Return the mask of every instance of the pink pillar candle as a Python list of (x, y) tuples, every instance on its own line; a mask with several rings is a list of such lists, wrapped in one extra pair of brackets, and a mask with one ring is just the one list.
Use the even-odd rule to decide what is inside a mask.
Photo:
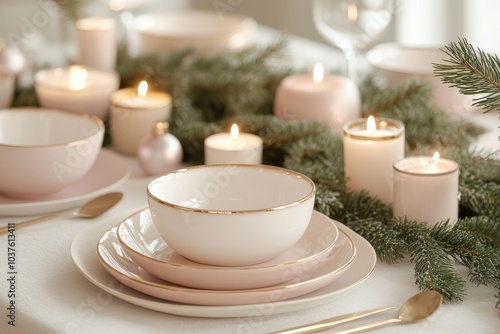
[(361, 103), (360, 94), (358, 88), (354, 82), (346, 77), (331, 75), (323, 75), (323, 70), (320, 63), (316, 65), (313, 75), (307, 74), (292, 75), (282, 80), (278, 87), (275, 98), (274, 105), (274, 113), (278, 118), (286, 120), (304, 119), (315, 120), (327, 124), (334, 133), (341, 135), (343, 124), (347, 121), (359, 118), (361, 114)]

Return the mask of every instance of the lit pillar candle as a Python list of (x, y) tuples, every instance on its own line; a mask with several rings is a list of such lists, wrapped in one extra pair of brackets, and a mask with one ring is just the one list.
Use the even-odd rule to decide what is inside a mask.
[(404, 124), (393, 120), (382, 118), (375, 118), (371, 116), (367, 119), (359, 119), (348, 122), (344, 125), (344, 167), (347, 191), (366, 191), (370, 195), (378, 198), (387, 203), (392, 203), (393, 184), (392, 175), (393, 164), (404, 157), (405, 140), (404, 133)]
[(76, 35), (78, 52), (77, 61), (78, 64), (85, 65), (101, 69), (108, 70), (114, 69), (116, 63), (117, 51), (117, 43), (115, 29), (115, 22), (112, 18), (106, 17), (89, 17), (80, 19), (76, 21)]
[(142, 139), (150, 135), (151, 129), (156, 122), (169, 120), (172, 104), (172, 100), (169, 94), (162, 92), (149, 90), (148, 85), (146, 81), (142, 81), (137, 88), (130, 88), (122, 89), (114, 93), (111, 98), (110, 119), (110, 123), (111, 127), (110, 131), (112, 143), (117, 150), (128, 155), (135, 155)]
[(110, 96), (115, 92), (119, 85), (119, 77), (117, 73), (113, 71), (106, 71), (86, 68), (81, 66), (69, 66), (69, 67), (44, 70), (37, 72), (34, 79), (36, 92), (40, 105), (46, 108), (51, 108), (95, 115), (103, 120), (107, 118)]
[(339, 135), (342, 135), (342, 125), (347, 121), (355, 119), (360, 117), (361, 103), (359, 90), (354, 82), (346, 77), (330, 75), (325, 75), (321, 64), (317, 63), (314, 68), (313, 75), (309, 74), (304, 74), (294, 75), (284, 78), (280, 83), (276, 92), (274, 104), (274, 112), (277, 117), (286, 120), (305, 119), (318, 121), (328, 125), (332, 131)]
[(240, 133), (237, 125), (233, 124), (230, 133), (223, 133), (215, 134), (206, 138), (204, 143), (205, 149), (205, 164), (225, 164), (229, 163), (246, 164), (262, 164), (263, 145), (263, 141), (259, 136), (248, 133)]
[(430, 225), (449, 219), (453, 224), (458, 218), (458, 181), (459, 175), (458, 164), (452, 160), (440, 158), (438, 153), (436, 152), (433, 157), (419, 156), (408, 157), (398, 161), (394, 165), (394, 194), (393, 213), (395, 218), (405, 217), (409, 220), (428, 223)]

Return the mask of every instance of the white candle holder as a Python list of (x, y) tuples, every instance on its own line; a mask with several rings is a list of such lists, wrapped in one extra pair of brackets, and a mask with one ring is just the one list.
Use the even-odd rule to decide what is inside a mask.
[(42, 107), (95, 115), (103, 120), (107, 119), (110, 96), (118, 89), (120, 79), (118, 74), (113, 71), (107, 71), (77, 66), (68, 66), (70, 67), (48, 69), (37, 72), (34, 79), (35, 83), (35, 91), (40, 104)]
[(166, 93), (157, 91), (148, 91), (144, 97), (138, 96), (137, 89), (133, 88), (125, 88), (114, 93), (111, 98), (110, 117), (110, 133), (112, 142), (115, 148), (122, 153), (132, 155), (136, 154), (140, 143), (143, 139), (151, 134), (151, 128), (159, 121), (167, 121), (170, 117), (172, 105), (172, 99), (170, 95)]
[(236, 136), (234, 130), (235, 125), (233, 125), (232, 132), (215, 134), (206, 138), (204, 142), (205, 154), (205, 164), (209, 165), (214, 164), (262, 164), (263, 148), (263, 140), (259, 136), (248, 133), (239, 133), (238, 131)]
[(368, 119), (364, 118), (350, 121), (344, 125), (344, 135), (343, 139), (344, 151), (344, 169), (346, 181), (346, 187), (348, 191), (366, 191), (370, 195), (378, 198), (387, 203), (392, 203), (393, 188), (392, 171), (394, 162), (398, 161), (404, 157), (405, 144), (404, 125), (400, 122), (385, 118), (378, 118), (374, 119), (374, 124), (375, 128), (369, 130), (367, 125)]
[(459, 174), (458, 164), (452, 160), (442, 159), (435, 163), (432, 162), (432, 157), (422, 156), (415, 156), (402, 159), (394, 164), (394, 192), (393, 215), (397, 218), (406, 218), (412, 221), (425, 222), (430, 226), (442, 221), (449, 220), (452, 224), (456, 222), (458, 218), (458, 196), (459, 192), (458, 188)]
[(114, 69), (116, 64), (117, 50), (117, 44), (115, 28), (115, 21), (109, 17), (90, 17), (80, 19), (76, 21), (76, 35), (78, 50), (77, 63), (101, 69), (108, 70)]

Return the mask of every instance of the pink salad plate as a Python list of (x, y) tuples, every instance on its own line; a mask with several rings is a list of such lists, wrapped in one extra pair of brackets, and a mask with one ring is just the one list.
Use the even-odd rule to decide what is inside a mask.
[(257, 265), (233, 267), (227, 266), (215, 266), (198, 263), (185, 258), (177, 253), (162, 239), (153, 222), (149, 209), (145, 209), (133, 214), (120, 224), (117, 229), (117, 238), (132, 260), (151, 274), (157, 277), (173, 283), (189, 287), (212, 290), (229, 290), (252, 289), (270, 286), (285, 282), (313, 270), (326, 258), (333, 248), (339, 234), (336, 224), (324, 214), (314, 211), (307, 229), (303, 236), (294, 246), (278, 256), (268, 261)]
[(142, 293), (165, 300), (194, 305), (211, 305), (215, 306), (228, 305), (245, 305), (280, 301), (306, 294), (321, 288), (331, 283), (340, 277), (354, 260), (356, 256), (356, 248), (351, 238), (345, 232), (340, 231), (338, 239), (328, 256), (310, 272), (306, 272), (287, 282), (269, 287), (254, 289), (230, 290), (209, 290), (189, 288), (162, 280), (152, 275), (135, 263), (127, 254), (117, 238), (117, 227), (115, 226), (101, 237), (97, 245), (97, 255), (101, 263), (110, 274), (125, 285)]

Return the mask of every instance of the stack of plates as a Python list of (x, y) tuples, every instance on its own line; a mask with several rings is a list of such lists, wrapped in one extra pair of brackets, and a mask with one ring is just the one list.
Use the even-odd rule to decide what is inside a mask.
[[(351, 270), (350, 287), (367, 278), (375, 266), (376, 258), (373, 249), (365, 240), (346, 228), (338, 228), (341, 224), (318, 212), (314, 212), (307, 231), (295, 246), (274, 259), (257, 265), (238, 267), (225, 267), (202, 264), (191, 261), (174, 252), (160, 236), (152, 221), (148, 208), (134, 214), (119, 224), (106, 231), (99, 240), (97, 246), (97, 256), (104, 267), (113, 277), (134, 290), (167, 301), (195, 305), (227, 306), (238, 305), (252, 305), (259, 303), (279, 302), (305, 295), (322, 288), (333, 285)], [(341, 283), (338, 288), (345, 289), (345, 283)]]

